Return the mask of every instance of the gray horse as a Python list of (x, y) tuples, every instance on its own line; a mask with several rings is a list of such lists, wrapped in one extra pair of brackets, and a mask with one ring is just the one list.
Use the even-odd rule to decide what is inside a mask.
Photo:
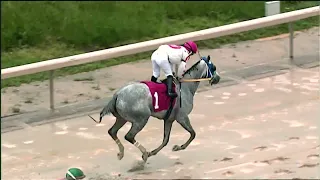
[[(193, 98), (200, 82), (198, 81), (209, 80), (210, 85), (219, 83), (220, 77), (216, 71), (216, 68), (210, 60), (210, 56), (206, 57), (203, 57), (184, 73), (180, 90), (178, 85), (176, 85), (176, 90), (178, 93), (177, 101), (181, 97), (181, 103), (175, 103), (168, 119), (164, 119), (167, 110), (163, 110), (159, 112), (155, 112), (152, 102), (152, 97), (149, 89), (146, 84), (139, 82), (135, 82), (125, 86), (118, 90), (113, 96), (113, 97), (100, 113), (100, 123), (104, 115), (112, 113), (117, 118), (114, 124), (108, 131), (109, 134), (117, 144), (119, 148), (118, 159), (121, 160), (124, 155), (124, 147), (118, 138), (117, 135), (118, 130), (123, 127), (126, 122), (128, 121), (132, 123), (131, 128), (125, 136), (125, 139), (138, 148), (142, 153), (142, 157), (145, 162), (147, 161), (148, 157), (156, 155), (168, 143), (172, 125), (175, 120), (186, 130), (190, 133), (190, 137), (186, 143), (182, 145), (175, 145), (172, 150), (177, 151), (185, 149), (192, 141), (195, 137), (196, 133), (190, 123), (189, 114), (193, 108)], [(150, 152), (147, 151), (140, 143), (135, 140), (135, 136), (144, 128), (150, 116), (164, 120), (164, 136), (162, 144), (157, 148)]]

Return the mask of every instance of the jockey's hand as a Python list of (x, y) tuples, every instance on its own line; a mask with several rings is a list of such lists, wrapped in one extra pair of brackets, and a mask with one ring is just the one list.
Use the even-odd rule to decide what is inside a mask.
[(175, 74), (177, 73), (173, 72), (173, 77), (178, 80), (179, 80), (179, 77)]
[(179, 82), (183, 79), (177, 76), (175, 77)]

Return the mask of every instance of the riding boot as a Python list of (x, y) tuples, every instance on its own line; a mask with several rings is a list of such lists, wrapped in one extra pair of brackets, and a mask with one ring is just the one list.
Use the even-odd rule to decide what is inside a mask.
[(156, 83), (157, 82), (157, 78), (153, 76), (151, 77), (151, 81)]
[(172, 99), (173, 98), (177, 97), (177, 93), (173, 92), (172, 89), (173, 76), (169, 75), (168, 77), (167, 75), (167, 91), (168, 97), (169, 95)]

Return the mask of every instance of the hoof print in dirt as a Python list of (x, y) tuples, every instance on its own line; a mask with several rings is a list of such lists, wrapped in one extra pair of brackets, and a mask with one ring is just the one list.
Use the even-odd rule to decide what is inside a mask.
[(16, 113), (20, 113), (21, 111), (20, 107), (19, 106), (21, 105), (16, 105), (10, 109), (13, 111), (11, 112)]
[(308, 163), (304, 164), (298, 167), (301, 168), (312, 168), (320, 165), (318, 164), (320, 163)]
[(272, 164), (270, 160), (264, 160), (259, 162), (264, 163), (265, 163), (269, 165)]
[(230, 161), (234, 158), (225, 157), (221, 160), (219, 161)]
[(274, 159), (271, 160), (275, 161), (273, 160), (284, 161), (289, 160), (291, 158), (283, 157), (278, 157)]
[(294, 172), (289, 170), (284, 169), (280, 169), (275, 171), (274, 172), (274, 173), (279, 174), (290, 174)]
[(29, 104), (33, 103), (32, 102), (32, 98), (27, 98), (24, 102), (24, 103)]
[(289, 140), (299, 140), (301, 138), (297, 137), (290, 137)]
[(231, 171), (227, 171), (223, 173), (222, 174), (222, 175), (229, 176), (234, 174), (235, 173)]
[(183, 165), (183, 163), (179, 161), (177, 161), (173, 164), (176, 165)]
[(100, 90), (101, 88), (98, 86), (93, 86), (92, 89), (96, 90)]
[(256, 150), (260, 150), (261, 151), (267, 149), (267, 147), (265, 146), (260, 146), (253, 149)]
[(269, 165), (270, 165), (274, 162), (272, 161), (285, 161), (290, 159), (291, 158), (283, 157), (278, 157), (273, 159), (260, 161), (261, 163), (265, 163)]
[(307, 158), (312, 159), (314, 159), (319, 158), (319, 154), (311, 154), (307, 156)]

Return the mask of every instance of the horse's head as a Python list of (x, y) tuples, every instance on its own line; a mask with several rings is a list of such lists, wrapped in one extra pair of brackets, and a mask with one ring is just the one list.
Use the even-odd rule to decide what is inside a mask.
[(211, 62), (210, 57), (211, 56), (206, 56), (208, 57), (201, 57), (200, 64), (202, 64), (202, 62), (203, 62), (205, 66), (204, 69), (203, 73), (201, 78), (212, 78), (209, 81), (210, 85), (215, 84), (216, 84), (220, 81), (220, 77), (218, 73), (215, 65)]
[(208, 57), (203, 57), (191, 67), (183, 74), (183, 77), (185, 77), (185, 75), (189, 76), (189, 77), (182, 79), (186, 82), (198, 82), (204, 80), (209, 80), (210, 85), (215, 84), (216, 84), (220, 81), (220, 77), (217, 71), (216, 72), (216, 67), (210, 60), (210, 56), (206, 56)]

